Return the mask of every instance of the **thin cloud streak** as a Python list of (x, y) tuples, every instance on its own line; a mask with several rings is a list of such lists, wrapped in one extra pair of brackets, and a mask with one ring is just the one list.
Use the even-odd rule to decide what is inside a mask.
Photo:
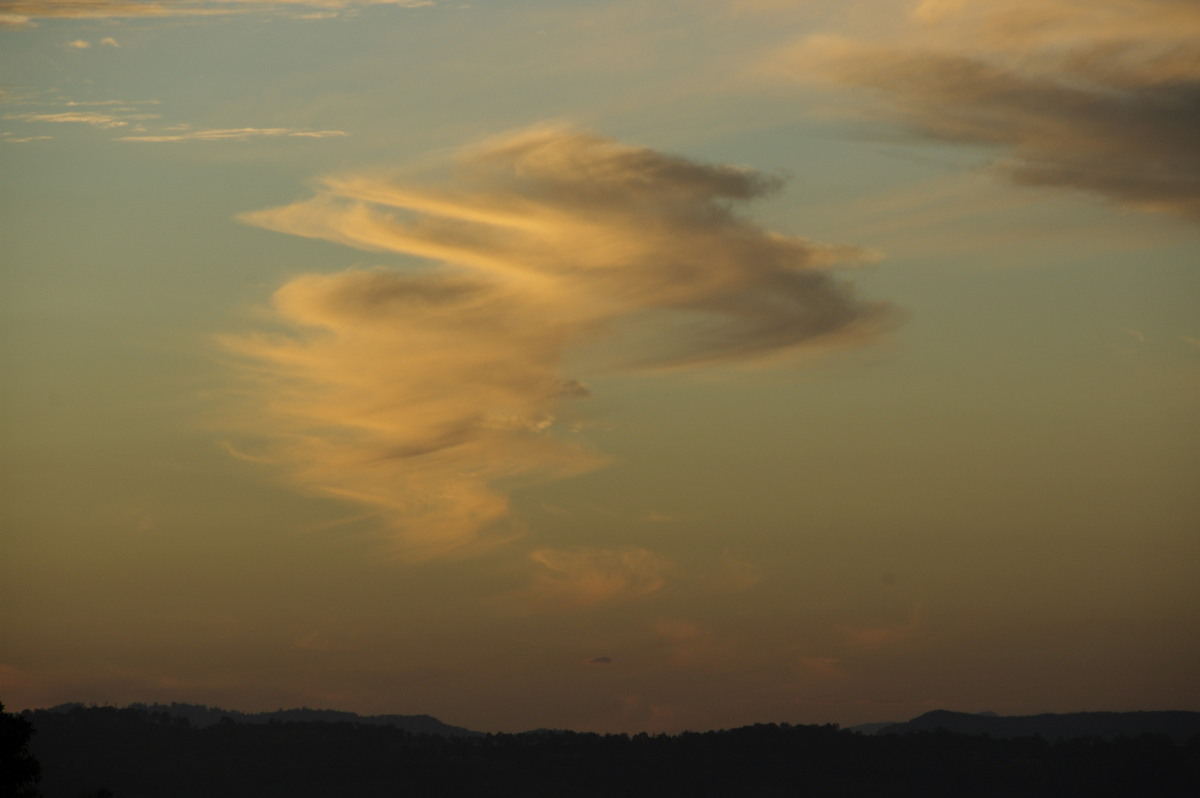
[(120, 110), (128, 111), (133, 107), (143, 105), (160, 105), (162, 101), (158, 100), (134, 101), (114, 100), (92, 101), (75, 101), (42, 102), (36, 103), (40, 105), (56, 105), (68, 107), (88, 107), (121, 106)]
[(927, 0), (914, 6), (906, 29), (885, 39), (826, 35), (809, 37), (774, 61), (794, 76), (874, 91), (879, 108), (917, 133), (938, 140), (996, 147), (1006, 155), (993, 168), (1018, 184), (1068, 188), (1094, 193), (1132, 208), (1172, 213), (1200, 222), (1200, 149), (1194, 144), (1200, 120), (1200, 5), (1179, 0), (1146, 0), (1135, 5), (1119, 0), (1038, 0), (964, 0), (954, 2)]
[(122, 0), (8, 0), (0, 3), (0, 26), (13, 28), (34, 27), (36, 19), (110, 19), (155, 18), (219, 15), (257, 11), (274, 11), (289, 7), (307, 7), (323, 9), (329, 14), (359, 6), (391, 6), (415, 8), (433, 5), (432, 0), (213, 0), (209, 2), (129, 2)]
[(598, 375), (710, 365), (760, 365), (806, 349), (864, 343), (889, 325), (892, 314), (884, 304), (863, 302), (828, 270), (867, 255), (851, 247), (830, 247), (764, 230), (734, 211), (734, 205), (774, 190), (778, 182), (746, 169), (704, 165), (562, 127), (541, 127), (487, 142), (459, 157), (453, 182), (443, 188), (403, 185), (364, 173), (325, 179), (312, 199), (243, 216), (245, 222), (285, 233), (328, 240), (373, 252), (414, 256), (434, 263), (423, 267), (361, 269), (326, 275), (301, 275), (274, 295), (272, 316), (282, 332), (229, 338), (224, 343), (242, 355), (252, 377), (250, 425), (268, 432), (270, 455), (305, 489), (372, 507), (389, 523), (402, 553), (419, 558), (483, 544), (483, 531), (508, 514), (508, 493), (517, 486), (589, 471), (607, 460), (572, 438), (570, 419), (590, 391), (567, 368)]
[(228, 13), (228, 11), (198, 3), (176, 2), (124, 2), (120, 0), (13, 0), (0, 3), (0, 14), (15, 20), (14, 27), (24, 26), (34, 19), (74, 18), (93, 19), (159, 17), (183, 16)]
[(268, 137), (317, 138), (342, 137), (351, 135), (345, 131), (335, 130), (312, 131), (286, 128), (238, 128), (234, 129), (213, 129), (174, 134), (164, 134), (118, 137), (118, 141), (147, 142), (212, 141), (245, 140), (252, 138)]
[[(86, 101), (62, 100), (40, 100), (36, 98), (6, 98), (0, 97), (0, 101), (48, 107), (68, 107), (76, 110), (48, 112), (29, 111), (4, 115), (5, 119), (29, 123), (70, 123), (85, 124), (95, 128), (112, 130), (126, 128), (123, 132), (131, 134), (117, 137), (117, 141), (152, 143), (191, 141), (241, 141), (258, 138), (300, 138), (317, 139), (347, 137), (350, 133), (340, 130), (312, 130), (296, 128), (261, 128), (251, 127), (192, 130), (189, 123), (149, 127), (141, 123), (162, 118), (162, 114), (142, 112), (139, 106), (162, 104), (159, 100), (139, 101), (106, 100)], [(103, 108), (104, 112), (97, 110), (82, 110), (92, 108)]]
[(126, 126), (132, 121), (140, 121), (159, 118), (159, 114), (128, 114), (118, 115), (87, 111), (73, 111), (56, 113), (41, 113), (31, 112), (5, 115), (6, 119), (26, 122), (82, 124), (103, 129), (112, 129)]

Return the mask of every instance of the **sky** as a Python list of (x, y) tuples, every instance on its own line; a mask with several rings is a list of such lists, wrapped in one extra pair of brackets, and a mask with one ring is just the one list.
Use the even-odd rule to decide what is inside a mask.
[(63, 703), (193, 702), (252, 712), (299, 706), (433, 716), (470, 729), (681, 732), (772, 722), (853, 724), (906, 719), (933, 709), (1019, 713), (1200, 708), (1200, 493), (1200, 146), (1200, 7), (1190, 0), (372, 0), (1, 0), (0, 5), (0, 368), (0, 698), (11, 711)]

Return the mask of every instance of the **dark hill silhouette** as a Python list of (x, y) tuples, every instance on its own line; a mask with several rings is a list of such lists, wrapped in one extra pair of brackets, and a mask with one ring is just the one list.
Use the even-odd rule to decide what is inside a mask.
[[(215, 725), (228, 718), (238, 723), (255, 724), (265, 724), (275, 722), (319, 722), (390, 726), (412, 733), (448, 736), (470, 736), (482, 733), (460, 727), (448, 725), (429, 715), (398, 715), (394, 714), (363, 716), (351, 712), (302, 708), (255, 713), (250, 713), (186, 703), (150, 704), (135, 703), (128, 708), (154, 715), (165, 714), (173, 718), (185, 718), (192, 727), (202, 728)], [(80, 703), (68, 703), (49, 708), (49, 712), (67, 712), (85, 706)]]
[(955, 733), (977, 735), (985, 734), (995, 738), (1008, 739), (1037, 735), (1051, 741), (1092, 737), (1107, 739), (1122, 737), (1137, 737), (1144, 734), (1165, 734), (1179, 744), (1200, 733), (1200, 712), (1172, 711), (1108, 712), (1087, 712), (1022, 716), (998, 716), (993, 713), (976, 714), (937, 710), (924, 714), (907, 722), (888, 725), (874, 731), (881, 734), (898, 734), (916, 731), (933, 731), (944, 730)]
[(850, 731), (861, 734), (868, 735), (876, 734), (887, 728), (898, 725), (901, 721), (887, 721), (874, 723), (860, 724), (848, 728)]
[(45, 798), (312, 798), (392, 798), (476, 796), (625, 798), (682, 796), (844, 798), (848, 796), (920, 796), (924, 798), (1073, 798), (1193, 798), (1200, 793), (1200, 735), (1179, 746), (1164, 734), (1106, 740), (1096, 737), (1053, 742), (1037, 737), (1010, 739), (926, 731), (867, 736), (829, 726), (758, 725), (725, 731), (673, 735), (605, 735), (559, 731), (451, 736), (416, 734), (388, 725), (351, 722), (295, 721), (239, 722), (230, 713), (211, 726), (195, 727), (185, 718), (143, 707), (77, 707), (21, 713), (37, 729), (29, 748), (42, 765), (41, 795)]

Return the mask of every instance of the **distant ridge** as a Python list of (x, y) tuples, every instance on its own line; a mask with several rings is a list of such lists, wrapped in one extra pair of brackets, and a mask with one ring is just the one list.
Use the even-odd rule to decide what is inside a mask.
[(903, 723), (895, 723), (871, 730), (867, 727), (857, 727), (865, 733), (900, 734), (911, 732), (944, 730), (961, 734), (986, 734), (992, 737), (1005, 739), (1038, 735), (1050, 741), (1090, 737), (1108, 739), (1120, 737), (1136, 737), (1146, 734), (1166, 734), (1179, 744), (1200, 733), (1200, 712), (1176, 711), (1088, 712), (1023, 716), (998, 716), (992, 713), (976, 714), (935, 710)]
[(39, 794), (47, 798), (322, 798), (339, 795), (366, 798), (485, 796), (500, 798), (639, 798), (646, 796), (701, 798), (845, 798), (849, 796), (920, 796), (924, 798), (1196, 798), (1200, 791), (1195, 745), (1177, 745), (1165, 734), (1107, 739), (1096, 737), (1050, 742), (1034, 737), (1014, 739), (944, 732), (864, 735), (827, 726), (758, 724), (724, 731), (621, 735), (556, 731), (441, 737), (359, 722), (237, 722), (227, 713), (217, 723), (198, 729), (185, 718), (139, 708), (76, 706), (65, 711), (27, 710), (20, 715), (36, 729), (28, 749), (43, 766)]
[[(352, 723), (370, 725), (391, 726), (408, 732), (452, 737), (475, 736), (483, 733), (443, 723), (430, 715), (373, 715), (363, 716), (352, 712), (304, 708), (275, 710), (270, 712), (250, 713), (186, 703), (154, 704), (134, 703), (128, 709), (142, 711), (150, 715), (166, 714), (172, 717), (186, 719), (191, 726), (201, 728), (216, 725), (225, 717), (239, 723), (258, 724), (298, 722)], [(46, 710), (52, 712), (67, 712), (84, 706), (80, 702), (59, 705)]]

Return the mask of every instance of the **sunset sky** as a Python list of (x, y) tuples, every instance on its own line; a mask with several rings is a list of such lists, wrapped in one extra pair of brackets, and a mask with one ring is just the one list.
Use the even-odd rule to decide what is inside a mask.
[(1014, 714), (1200, 707), (1200, 6), (1193, 0), (410, 0), (0, 0), (0, 422), (0, 700), (11, 710), (66, 703), (193, 702), (249, 711), (301, 706), (432, 716), (467, 728), (670, 732), (770, 722), (851, 724), (909, 718), (934, 708)]

